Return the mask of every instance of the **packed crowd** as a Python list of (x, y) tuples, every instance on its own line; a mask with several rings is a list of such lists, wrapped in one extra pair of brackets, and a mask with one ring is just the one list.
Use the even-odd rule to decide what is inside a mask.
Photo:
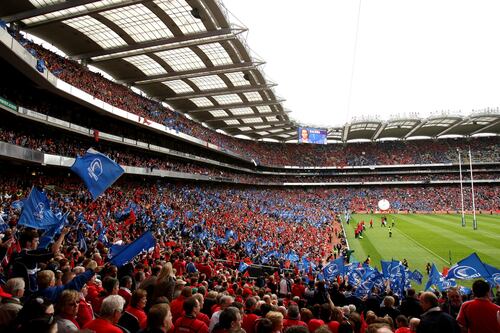
[[(363, 196), (359, 190), (287, 190), (214, 187), (121, 179), (94, 202), (76, 177), (19, 176), (17, 170), (2, 170), (0, 205), (3, 230), (0, 247), (2, 278), (0, 313), (0, 330), (7, 332), (76, 332), (80, 329), (97, 332), (245, 333), (441, 332), (459, 332), (459, 325), (475, 333), (498, 332), (497, 312), (500, 308), (491, 302), (488, 283), (479, 280), (473, 285), (474, 300), (461, 304), (471, 296), (461, 295), (457, 288), (445, 292), (427, 292), (418, 294), (411, 288), (403, 295), (397, 295), (389, 287), (373, 289), (362, 298), (347, 278), (340, 276), (334, 281), (315, 280), (316, 274), (326, 262), (346, 252), (338, 215), (342, 213), (347, 202)], [(20, 214), (19, 201), (27, 196), (33, 184), (45, 187), (53, 212), (69, 212), (67, 225), (46, 249), (38, 249), (40, 232), (17, 226)], [(147, 230), (152, 231), (157, 239), (155, 248), (119, 268), (106, 262), (113, 254), (113, 244), (130, 243)], [(265, 264), (253, 278), (239, 270), (240, 263)], [(433, 199), (437, 209), (441, 203), (434, 190), (417, 195)], [(307, 258), (312, 265), (301, 267), (299, 258)], [(450, 189), (443, 189), (442, 197), (450, 195)], [(375, 194), (368, 189), (364, 194), (370, 196)], [(489, 199), (499, 197), (488, 192)]]
[[(153, 154), (148, 155), (136, 150), (131, 150), (114, 145), (108, 144), (104, 141), (96, 142), (91, 139), (80, 139), (70, 136), (62, 136), (58, 133), (44, 130), (35, 127), (30, 129), (26, 124), (12, 124), (4, 128), (0, 126), (0, 140), (9, 143), (47, 153), (70, 157), (83, 154), (90, 146), (109, 156), (121, 165), (147, 168), (149, 171), (158, 170), (164, 170), (216, 177), (230, 181), (252, 184), (267, 183), (309, 183), (374, 182), (413, 181), (458, 180), (459, 176), (455, 173), (402, 174), (364, 175), (334, 175), (326, 170), (320, 175), (303, 175), (299, 176), (289, 175), (261, 175), (236, 171), (213, 166), (186, 162), (171, 158), (167, 155)], [(499, 179), (498, 173), (480, 169), (476, 171), (476, 180)], [(470, 179), (469, 173), (463, 172), (463, 180)]]
[(139, 95), (126, 87), (108, 80), (96, 73), (90, 71), (76, 62), (64, 58), (47, 50), (40, 46), (25, 39), (20, 36), (16, 36), (20, 41), (35, 57), (43, 59), (48, 69), (59, 78), (112, 105), (143, 117), (148, 121), (152, 120), (175, 130), (195, 137), (214, 144), (227, 150), (235, 152), (249, 159), (253, 159), (259, 164), (280, 166), (287, 165), (310, 166), (346, 166), (429, 163), (448, 163), (457, 161), (457, 149), (464, 151), (471, 147), (474, 161), (498, 161), (500, 157), (499, 141), (497, 137), (465, 140), (446, 139), (440, 140), (421, 140), (374, 143), (351, 143), (346, 145), (336, 144), (323, 145), (291, 144), (260, 142), (239, 139), (224, 135), (208, 129), (176, 112), (163, 106), (159, 103)]

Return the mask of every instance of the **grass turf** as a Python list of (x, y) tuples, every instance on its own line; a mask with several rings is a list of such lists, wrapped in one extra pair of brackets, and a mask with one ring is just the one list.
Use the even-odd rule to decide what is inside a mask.
[[(356, 252), (352, 253), (357, 260), (363, 262), (370, 255), (371, 265), (380, 268), (380, 260), (400, 260), (407, 259), (410, 270), (418, 269), (424, 276), (424, 281), (422, 285), (411, 283), (418, 290), (423, 289), (427, 279), (425, 267), (427, 262), (434, 263), (441, 272), (444, 266), (449, 267), (450, 256), (453, 264), (475, 251), (482, 261), (496, 267), (500, 267), (500, 215), (477, 215), (478, 230), (472, 230), (472, 215), (466, 215), (466, 227), (461, 227), (461, 216), (454, 214), (447, 215), (427, 214), (353, 214), (349, 225), (344, 224), (345, 229), (350, 248)], [(365, 221), (366, 228), (362, 239), (356, 239), (353, 233), (359, 221)], [(388, 226), (394, 221), (395, 225), (390, 239), (387, 227), (381, 227), (381, 216), (387, 216)], [(472, 282), (466, 281), (458, 281), (460, 285), (470, 286)], [(373, 219), (373, 229), (369, 226), (370, 219)]]

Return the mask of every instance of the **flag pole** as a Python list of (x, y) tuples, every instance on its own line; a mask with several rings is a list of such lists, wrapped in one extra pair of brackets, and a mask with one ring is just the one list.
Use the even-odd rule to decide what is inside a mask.
[(469, 147), (469, 159), (470, 165), (471, 185), (471, 193), (472, 197), (473, 217), (473, 230), (477, 230), (476, 210), (475, 207), (474, 188), (473, 178), (472, 161), (470, 146)]
[(460, 182), (461, 203), (461, 219), (462, 227), (465, 227), (466, 225), (464, 210), (464, 203), (463, 184), (462, 171), (461, 166), (462, 162), (461, 161), (461, 156), (460, 151), (458, 148), (457, 150), (459, 162), (459, 166)]

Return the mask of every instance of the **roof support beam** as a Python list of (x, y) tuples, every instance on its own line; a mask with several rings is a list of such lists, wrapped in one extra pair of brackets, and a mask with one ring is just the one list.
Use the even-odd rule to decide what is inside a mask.
[(101, 62), (121, 58), (125, 56), (130, 56), (143, 54), (151, 52), (157, 52), (191, 46), (198, 45), (220, 41), (229, 40), (234, 38), (233, 30), (229, 29), (219, 29), (221, 30), (208, 31), (185, 36), (181, 36), (163, 39), (159, 39), (136, 43), (132, 45), (128, 45), (107, 49), (100, 50), (81, 54), (71, 55), (71, 59), (80, 60), (78, 59), (100, 58), (91, 60), (91, 62)]
[(216, 66), (208, 68), (203, 68), (167, 74), (163, 74), (151, 76), (146, 79), (138, 79), (134, 78), (124, 79), (120, 81), (127, 84), (134, 84), (139, 85), (169, 81), (185, 79), (196, 77), (220, 74), (249, 70), (257, 68), (257, 66), (262, 65), (262, 63), (245, 62), (245, 63), (232, 64), (230, 65)]
[[(280, 121), (274, 121), (259, 123), (247, 123), (232, 125), (228, 125), (222, 126), (219, 128), (224, 129), (234, 128), (245, 127), (260, 126), (273, 125), (277, 125), (289, 123), (289, 121), (287, 120), (282, 120)], [(259, 116), (254, 117), (257, 118), (259, 118)]]
[(483, 132), (484, 131), (499, 124), (500, 124), (500, 119), (483, 127), (477, 130), (470, 134), (471, 135), (472, 135)]
[(220, 121), (236, 119), (246, 119), (258, 117), (279, 116), (286, 116), (286, 115), (282, 113), (270, 112), (265, 112), (267, 113), (263, 113), (257, 114), (256, 113), (241, 115), (236, 115), (220, 117), (204, 120), (205, 123), (215, 122)]
[(164, 98), (157, 96), (156, 98), (160, 99), (168, 103), (168, 102), (193, 98), (206, 97), (222, 95), (230, 94), (235, 93), (235, 94), (239, 93), (254, 92), (266, 90), (276, 86), (276, 84), (266, 84), (268, 85), (250, 86), (241, 88), (241, 87), (230, 88), (205, 91), (194, 92), (187, 94), (180, 94), (174, 97), (170, 97)]
[(72, 1), (66, 1), (38, 8), (33, 9), (18, 13), (14, 15), (4, 17), (1, 19), (8, 23), (18, 21), (29, 18), (41, 15), (52, 13), (58, 11), (63, 10), (82, 5), (91, 4), (100, 0), (74, 0)]
[(388, 123), (382, 123), (377, 130), (373, 136), (372, 135), (371, 141), (375, 141), (379, 137), (382, 132), (386, 127)]
[(463, 119), (458, 119), (454, 124), (435, 135), (436, 138), (441, 136), (447, 133), (454, 128), (465, 122), (469, 120), (469, 118), (465, 118)]
[(347, 138), (349, 133), (350, 125), (348, 124), (347, 123), (344, 127), (342, 135), (342, 141), (345, 142), (347, 141)]
[(230, 111), (230, 109), (235, 108), (255, 107), (262, 106), (276, 105), (279, 104), (285, 100), (278, 100), (276, 101), (251, 102), (243, 103), (231, 104), (221, 105), (209, 107), (201, 107), (196, 109), (188, 110), (183, 110), (183, 112), (192, 113), (206, 112), (208, 111), (221, 110), (221, 109)]
[(416, 131), (422, 127), (423, 125), (427, 123), (427, 120), (420, 120), (420, 123), (414, 126), (403, 138), (403, 139), (407, 139), (409, 137)]

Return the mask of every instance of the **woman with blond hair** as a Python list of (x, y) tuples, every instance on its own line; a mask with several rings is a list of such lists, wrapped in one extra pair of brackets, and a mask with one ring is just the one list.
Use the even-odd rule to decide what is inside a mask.
[(67, 333), (77, 332), (80, 328), (80, 327), (76, 319), (78, 312), (80, 297), (79, 293), (75, 290), (64, 290), (60, 296), (55, 308), (56, 317), (57, 321), (58, 332)]
[(163, 265), (161, 270), (157, 278), (157, 280), (152, 297), (153, 304), (157, 298), (164, 296), (167, 297), (170, 302), (174, 299), (174, 292), (176, 283), (176, 279), (172, 264), (171, 262), (168, 262)]
[(280, 333), (283, 329), (283, 318), (284, 320), (283, 314), (277, 311), (270, 311), (266, 314), (266, 318), (270, 320), (272, 323), (272, 333)]

